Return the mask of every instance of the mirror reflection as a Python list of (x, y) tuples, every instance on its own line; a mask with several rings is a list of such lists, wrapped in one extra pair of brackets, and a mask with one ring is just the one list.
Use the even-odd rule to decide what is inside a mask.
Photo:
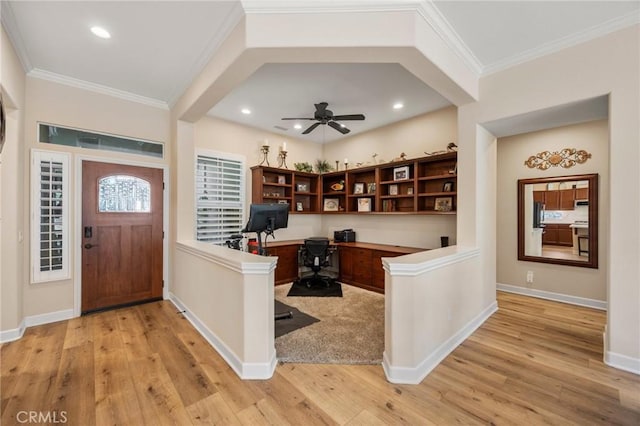
[(531, 261), (597, 268), (597, 174), (518, 180), (519, 233), (519, 259)]

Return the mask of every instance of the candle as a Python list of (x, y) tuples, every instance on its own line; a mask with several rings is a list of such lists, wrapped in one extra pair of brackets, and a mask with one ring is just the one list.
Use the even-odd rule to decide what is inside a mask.
[(268, 139), (265, 139), (263, 145), (264, 146), (269, 146), (269, 142)]
[(346, 164), (348, 163), (348, 159), (346, 157), (344, 160), (345, 165)]
[(286, 146), (286, 142), (283, 142), (282, 145), (282, 149), (280, 150), (285, 151), (287, 150)]

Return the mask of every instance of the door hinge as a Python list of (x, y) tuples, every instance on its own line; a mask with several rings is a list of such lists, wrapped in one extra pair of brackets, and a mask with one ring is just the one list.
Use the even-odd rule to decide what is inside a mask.
[(165, 184), (163, 181), (162, 185), (163, 191), (165, 188)]
[(164, 288), (165, 283), (163, 279), (162, 282), (162, 288)]
[(165, 236), (165, 232), (163, 231), (162, 231), (162, 238), (163, 240)]

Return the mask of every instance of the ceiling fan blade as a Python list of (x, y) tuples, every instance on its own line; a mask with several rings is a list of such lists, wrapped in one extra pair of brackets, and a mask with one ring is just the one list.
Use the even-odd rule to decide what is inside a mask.
[(315, 120), (315, 118), (310, 118), (306, 117), (308, 118), (281, 118), (281, 120)]
[(303, 134), (307, 134), (314, 130), (314, 129), (322, 123), (319, 122), (317, 122), (313, 124), (302, 133)]
[(339, 115), (333, 116), (333, 119), (338, 121), (351, 120), (365, 120), (365, 116), (361, 114), (352, 114), (350, 115)]
[(350, 132), (351, 131), (347, 128), (342, 126), (334, 121), (331, 121), (327, 123), (329, 126), (342, 133), (342, 134), (346, 134)]

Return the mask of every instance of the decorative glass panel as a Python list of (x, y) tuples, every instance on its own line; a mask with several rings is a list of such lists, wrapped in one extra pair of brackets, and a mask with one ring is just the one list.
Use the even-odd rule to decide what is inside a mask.
[(150, 195), (151, 190), (149, 182), (136, 177), (124, 175), (115, 175), (100, 179), (98, 187), (98, 204), (100, 212), (149, 213), (151, 204)]

